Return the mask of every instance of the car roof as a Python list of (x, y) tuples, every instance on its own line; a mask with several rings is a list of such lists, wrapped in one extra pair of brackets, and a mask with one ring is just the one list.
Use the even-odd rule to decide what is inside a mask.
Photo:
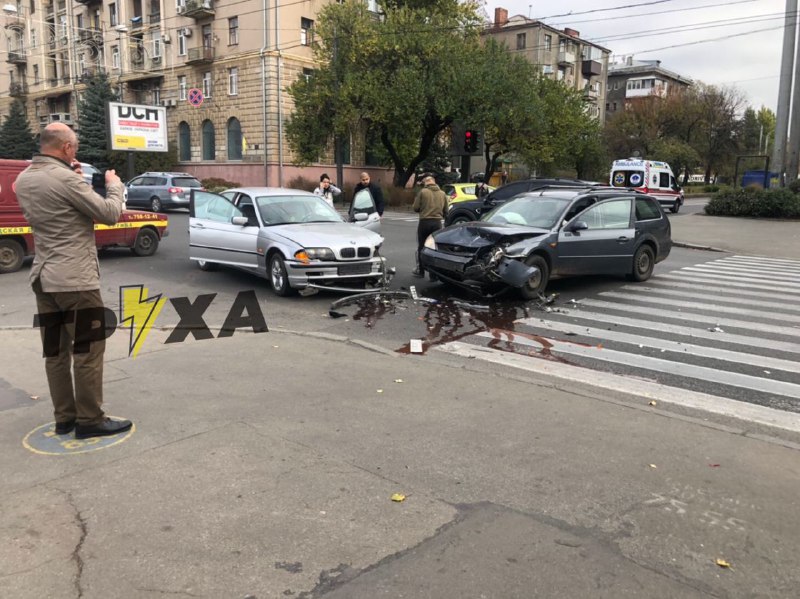
[(167, 172), (149, 171), (136, 176), (158, 175), (167, 176), (182, 176), (196, 178), (195, 176), (188, 173), (182, 172)]
[(313, 193), (308, 191), (289, 188), (277, 187), (238, 187), (225, 190), (225, 192), (238, 192), (250, 195), (267, 196), (284, 196), (289, 193), (293, 195), (303, 195), (317, 197)]

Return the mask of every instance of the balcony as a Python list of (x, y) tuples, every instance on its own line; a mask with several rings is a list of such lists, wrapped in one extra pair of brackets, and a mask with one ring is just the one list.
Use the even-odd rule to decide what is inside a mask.
[(215, 13), (212, 0), (187, 0), (186, 4), (182, 7), (178, 7), (178, 13), (183, 16), (193, 18), (197, 20), (209, 17), (213, 17)]
[(46, 18), (51, 19), (54, 17), (55, 8), (53, 2), (52, 2), (45, 4), (44, 9), (45, 7), (45, 12)]
[(197, 48), (189, 48), (186, 63), (188, 65), (198, 65), (211, 63), (214, 59), (214, 48), (202, 47)]
[(24, 96), (28, 94), (28, 86), (27, 82), (11, 81), (9, 88), (9, 95), (12, 97), (20, 97)]
[(79, 39), (82, 43), (95, 43), (102, 44), (103, 40), (103, 35), (101, 29), (89, 28), (80, 29), (78, 33)]
[(5, 8), (9, 9), (8, 13), (4, 8), (5, 18), (5, 28), (10, 29), (23, 30), (25, 27), (26, 8), (21, 6), (16, 6), (12, 4), (7, 4)]
[(599, 92), (596, 88), (587, 87), (583, 93), (583, 101), (595, 103), (599, 100)]
[(157, 25), (160, 23), (161, 19), (161, 14), (162, 13), (158, 12), (156, 13), (152, 13), (148, 15), (148, 23), (152, 25)]
[(102, 4), (102, 0), (75, 0), (77, 3), (82, 4), (88, 6), (95, 4)]
[(9, 51), (7, 55), (6, 62), (13, 64), (19, 64), (23, 65), (27, 64), (28, 59), (27, 55), (27, 51), (23, 49), (14, 49)]
[(576, 59), (576, 53), (569, 51), (558, 51), (558, 65), (570, 65), (575, 63)]
[(144, 26), (144, 18), (140, 15), (134, 17), (130, 19), (130, 31), (136, 31), (141, 30)]
[(602, 74), (602, 65), (600, 62), (592, 60), (583, 60), (581, 64), (582, 74), (585, 78), (589, 78), (594, 76), (598, 76)]

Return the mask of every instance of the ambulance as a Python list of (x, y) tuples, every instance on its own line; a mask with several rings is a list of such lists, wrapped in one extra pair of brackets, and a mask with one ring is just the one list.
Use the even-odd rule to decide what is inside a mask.
[(669, 208), (671, 212), (677, 213), (684, 202), (684, 195), (669, 165), (665, 162), (655, 161), (633, 158), (613, 161), (610, 177), (610, 186), (617, 187), (632, 188), (656, 198), (663, 208)]
[[(22, 267), (25, 257), (34, 254), (35, 250), (31, 226), (25, 219), (14, 192), (14, 186), (17, 176), (30, 165), (29, 161), (0, 159), (0, 274), (14, 272)], [(94, 227), (97, 248), (120, 247), (130, 248), (136, 256), (149, 256), (155, 253), (162, 238), (168, 234), (168, 218), (166, 214), (154, 213), (132, 210), (124, 210), (118, 222), (110, 226), (96, 223)]]

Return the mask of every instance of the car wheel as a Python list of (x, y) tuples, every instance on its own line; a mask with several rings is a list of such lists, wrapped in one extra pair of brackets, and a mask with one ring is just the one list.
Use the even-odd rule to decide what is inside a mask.
[(273, 291), (276, 295), (284, 297), (290, 295), (292, 290), (289, 284), (288, 275), (283, 256), (277, 252), (272, 255), (269, 264), (269, 269), (270, 281)]
[(25, 254), (23, 246), (15, 240), (11, 239), (0, 240), (0, 273), (10, 273), (19, 270), (22, 266), (24, 260)]
[(452, 220), (450, 224), (453, 225), (468, 222), (472, 222), (470, 221), (474, 220), (465, 215), (459, 215)]
[(134, 254), (138, 256), (151, 256), (157, 251), (159, 243), (159, 238), (157, 233), (153, 230), (149, 228), (142, 228), (137, 235), (134, 245), (131, 249)]
[(156, 195), (150, 199), (150, 208), (152, 212), (161, 212), (163, 208), (161, 200)]
[(654, 253), (651, 247), (647, 245), (641, 245), (634, 254), (633, 263), (633, 268), (631, 276), (634, 281), (641, 282), (648, 280), (651, 276), (655, 265)]
[(673, 214), (678, 213), (679, 210), (681, 206), (681, 202), (680, 201), (676, 201), (670, 209), (670, 210)]
[(532, 277), (520, 290), (523, 299), (527, 300), (538, 299), (544, 292), (549, 281), (549, 268), (546, 260), (541, 255), (534, 255), (529, 257), (525, 260), (525, 264), (529, 266), (534, 266), (538, 269), (538, 273)]
[(197, 264), (200, 269), (200, 270), (207, 271), (215, 270), (216, 266), (216, 263), (205, 261), (207, 260), (199, 260), (198, 259)]

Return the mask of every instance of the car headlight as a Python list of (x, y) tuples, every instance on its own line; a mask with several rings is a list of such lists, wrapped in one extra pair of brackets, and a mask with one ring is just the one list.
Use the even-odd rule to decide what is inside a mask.
[(437, 248), (436, 243), (433, 237), (433, 235), (429, 235), (426, 240), (424, 244), (424, 247), (432, 250), (436, 250)]
[(294, 257), (303, 263), (307, 263), (313, 260), (335, 260), (335, 256), (333, 252), (330, 248), (306, 248), (295, 252)]

